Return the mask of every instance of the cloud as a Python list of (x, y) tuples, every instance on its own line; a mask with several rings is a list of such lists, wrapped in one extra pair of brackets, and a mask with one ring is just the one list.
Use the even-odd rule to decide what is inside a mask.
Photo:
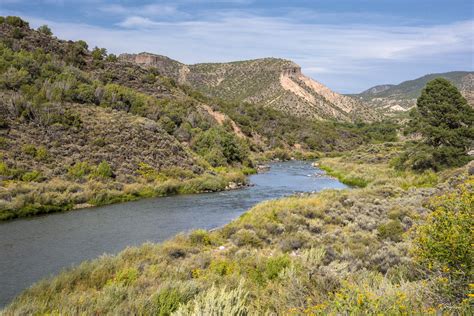
[(99, 10), (105, 13), (123, 15), (133, 15), (152, 16), (175, 15), (180, 13), (175, 5), (159, 4), (150, 4), (138, 6), (126, 6), (118, 4), (112, 4), (108, 5), (99, 6)]
[(119, 25), (126, 28), (151, 28), (158, 25), (159, 23), (153, 21), (148, 18), (146, 18), (138, 16), (130, 16), (132, 17), (128, 17), (123, 21), (118, 24)]
[[(60, 38), (71, 39), (84, 39), (94, 46), (106, 47), (112, 53), (148, 51), (168, 56), (186, 63), (230, 61), (270, 56), (291, 59), (301, 65), (304, 72), (340, 91), (362, 90), (372, 83), (393, 82), (401, 78), (407, 79), (421, 71), (430, 71), (472, 69), (474, 19), (447, 24), (420, 26), (403, 26), (364, 24), (338, 24), (301, 22), (291, 17), (269, 17), (252, 14), (242, 11), (223, 11), (197, 17), (191, 20), (159, 20), (154, 17), (137, 14), (131, 9), (129, 17), (123, 11), (123, 18), (119, 23), (119, 27), (103, 27), (85, 24), (61, 23), (32, 18), (26, 18), (34, 25), (48, 24)], [(120, 7), (108, 8), (112, 11), (122, 12)]]

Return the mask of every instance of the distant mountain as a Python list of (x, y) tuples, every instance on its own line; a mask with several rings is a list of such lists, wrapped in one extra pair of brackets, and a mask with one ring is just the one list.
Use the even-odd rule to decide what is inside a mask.
[(349, 95), (374, 108), (384, 109), (391, 111), (405, 111), (416, 105), (416, 99), (421, 95), (421, 90), (425, 87), (426, 83), (436, 78), (441, 77), (450, 81), (456, 86), (471, 105), (474, 105), (474, 72), (460, 71), (454, 71), (445, 73), (429, 74), (414, 80), (405, 81), (397, 85), (392, 85), (388, 84), (375, 86), (359, 94), (353, 95)]
[(334, 119), (346, 121), (357, 119), (374, 119), (373, 111), (362, 103), (349, 97), (337, 93), (320, 83), (302, 74), (300, 66), (289, 60), (269, 58), (223, 63), (206, 63), (191, 65), (187, 65), (163, 56), (147, 53), (138, 54), (124, 54), (119, 57), (122, 61), (129, 61), (147, 67), (156, 67), (166, 76), (174, 78), (181, 84), (188, 85), (206, 95), (232, 101), (245, 101), (266, 107), (270, 107), (296, 116), (320, 119)]

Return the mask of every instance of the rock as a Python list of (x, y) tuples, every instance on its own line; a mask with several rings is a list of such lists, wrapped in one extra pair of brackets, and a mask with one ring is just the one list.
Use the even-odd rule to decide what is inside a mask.
[(239, 186), (238, 184), (234, 182), (230, 182), (227, 186), (226, 189), (231, 190), (237, 189)]

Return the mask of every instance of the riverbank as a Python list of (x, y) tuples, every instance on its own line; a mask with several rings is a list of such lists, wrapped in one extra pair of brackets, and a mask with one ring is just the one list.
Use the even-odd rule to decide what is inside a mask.
[[(469, 300), (448, 299), (441, 291), (446, 284), (437, 272), (423, 269), (412, 251), (418, 246), (413, 232), (426, 223), (432, 211), (439, 205), (456, 203), (458, 208), (469, 207), (466, 192), (472, 197), (474, 180), (465, 167), (419, 178), (416, 174), (398, 173), (390, 167), (389, 153), (397, 151), (391, 145), (377, 145), (339, 157), (322, 159), (321, 163), (342, 174), (351, 174), (367, 181), (365, 188), (340, 191), (331, 190), (306, 197), (294, 197), (261, 203), (231, 223), (215, 231), (198, 230), (188, 234), (179, 235), (162, 244), (147, 244), (126, 249), (117, 256), (108, 256), (86, 262), (51, 279), (40, 282), (23, 293), (5, 310), (6, 314), (26, 313), (98, 314), (150, 314), (175, 312), (179, 315), (191, 314), (195, 311), (206, 313), (227, 308), (243, 314), (283, 313), (307, 315), (320, 314), (406, 314), (466, 313), (469, 309)], [(434, 198), (437, 204), (430, 203)]]
[(82, 181), (72, 181), (66, 178), (56, 178), (43, 182), (3, 181), (3, 191), (4, 202), (0, 204), (0, 221), (4, 221), (19, 218), (84, 208), (139, 200), (143, 198), (160, 197), (182, 194), (192, 194), (221, 191), (240, 188), (247, 185), (246, 175), (253, 173), (253, 169), (237, 169), (222, 168), (198, 175), (188, 172), (177, 170), (176, 174), (162, 175), (145, 175), (128, 183), (122, 179), (105, 178), (92, 178)]

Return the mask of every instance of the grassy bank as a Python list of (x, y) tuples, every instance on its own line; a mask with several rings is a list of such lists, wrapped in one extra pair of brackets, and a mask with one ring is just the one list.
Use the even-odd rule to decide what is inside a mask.
[(142, 175), (129, 184), (118, 179), (91, 177), (82, 181), (72, 181), (66, 178), (56, 178), (46, 182), (3, 181), (5, 190), (2, 194), (3, 200), (0, 205), (0, 220), (6, 220), (43, 214), (67, 211), (77, 208), (91, 207), (136, 200), (143, 198), (157, 197), (181, 194), (189, 194), (220, 191), (225, 190), (232, 182), (237, 186), (245, 185), (247, 181), (244, 174), (253, 171), (249, 169), (235, 169), (221, 168), (220, 170), (205, 173), (201, 175), (195, 175), (189, 172), (186, 177), (166, 176), (162, 174), (150, 175)]
[[(200, 230), (178, 236), (162, 244), (150, 244), (126, 249), (116, 256), (106, 256), (86, 262), (55, 277), (38, 283), (23, 293), (3, 312), (7, 315), (26, 314), (109, 314), (210, 315), (219, 311), (231, 315), (277, 314), (302, 315), (352, 314), (356, 315), (469, 314), (472, 302), (467, 281), (472, 274), (471, 266), (447, 266), (425, 265), (425, 260), (436, 262), (437, 254), (424, 251), (424, 240), (429, 240), (429, 227), (442, 232), (436, 225), (437, 213), (454, 211), (473, 212), (474, 177), (469, 175), (466, 167), (436, 174), (436, 180), (423, 181), (415, 174), (394, 172), (385, 153), (394, 145), (380, 145), (339, 157), (322, 159), (322, 163), (338, 173), (359, 177), (367, 182), (366, 187), (340, 191), (327, 191), (306, 197), (294, 197), (261, 203), (230, 224), (211, 232)], [(462, 234), (473, 220), (471, 215), (463, 218), (466, 226), (457, 228), (458, 234), (450, 237), (458, 245), (473, 243), (472, 236)], [(464, 271), (464, 280), (450, 271)], [(472, 253), (459, 251), (468, 259), (472, 259)], [(457, 236), (464, 236), (464, 243), (458, 242)]]

